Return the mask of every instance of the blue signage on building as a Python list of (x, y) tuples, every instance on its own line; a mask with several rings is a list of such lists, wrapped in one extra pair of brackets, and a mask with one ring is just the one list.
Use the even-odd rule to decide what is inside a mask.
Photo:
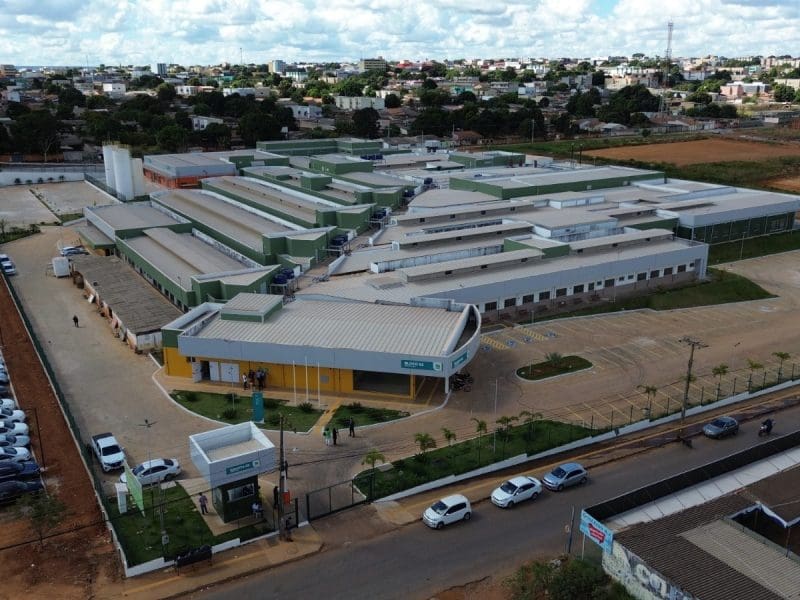
[(260, 465), (260, 460), (254, 460), (241, 464), (226, 468), (226, 475), (231, 475), (256, 468)]
[(403, 359), (401, 363), (402, 368), (419, 370), (436, 371), (442, 371), (442, 364), (438, 362)]
[(452, 361), (452, 368), (455, 368), (466, 362), (466, 361), (468, 357), (468, 352), (464, 352), (463, 354), (456, 358)]
[(611, 553), (613, 545), (613, 531), (587, 513), (584, 509), (581, 512), (580, 531), (601, 547), (604, 553)]

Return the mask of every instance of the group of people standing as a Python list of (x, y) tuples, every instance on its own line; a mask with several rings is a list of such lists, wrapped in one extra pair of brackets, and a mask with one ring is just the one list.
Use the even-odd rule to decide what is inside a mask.
[[(333, 426), (325, 426), (323, 430), (323, 439), (326, 446), (337, 445), (339, 433), (337, 428)], [(348, 420), (349, 437), (355, 437), (355, 421), (351, 416)]]
[(242, 381), (243, 389), (248, 389), (249, 386), (262, 392), (266, 384), (267, 372), (263, 367), (256, 370), (250, 369), (248, 373), (242, 375)]

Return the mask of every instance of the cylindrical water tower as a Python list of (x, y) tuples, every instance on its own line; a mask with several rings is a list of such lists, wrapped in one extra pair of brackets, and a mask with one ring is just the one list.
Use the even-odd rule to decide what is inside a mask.
[(104, 162), (105, 180), (107, 185), (113, 188), (115, 187), (115, 179), (113, 161), (113, 150), (115, 146), (112, 144), (104, 144), (102, 147), (103, 158)]
[(135, 197), (146, 195), (145, 182), (143, 171), (143, 160), (139, 158), (133, 158), (132, 163), (133, 189)]
[(133, 189), (133, 182), (130, 152), (128, 148), (122, 147), (118, 147), (114, 149), (114, 162), (115, 188), (124, 200), (132, 200), (134, 196)]

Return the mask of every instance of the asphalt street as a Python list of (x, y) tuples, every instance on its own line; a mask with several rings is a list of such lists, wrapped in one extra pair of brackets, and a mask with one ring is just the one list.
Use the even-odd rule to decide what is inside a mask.
[[(325, 551), (304, 560), (266, 571), (262, 574), (219, 586), (195, 596), (206, 600), (242, 597), (281, 598), (346, 597), (350, 599), (399, 598), (428, 598), (439, 591), (509, 570), (518, 564), (538, 556), (554, 556), (564, 551), (568, 536), (565, 531), (574, 506), (576, 519), (573, 553), (579, 551), (581, 542), (576, 523), (581, 509), (638, 487), (713, 461), (764, 441), (757, 436), (758, 421), (744, 422), (738, 436), (718, 441), (696, 436), (693, 449), (673, 444), (593, 469), (587, 485), (558, 493), (545, 491), (539, 499), (507, 510), (496, 508), (487, 501), (473, 505), (473, 519), (436, 532), (418, 522), (369, 540)], [(800, 407), (778, 413), (774, 436), (800, 429)]]

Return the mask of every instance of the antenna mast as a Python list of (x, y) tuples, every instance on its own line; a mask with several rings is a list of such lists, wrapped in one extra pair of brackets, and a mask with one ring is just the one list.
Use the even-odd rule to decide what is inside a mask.
[(664, 113), (668, 113), (667, 90), (669, 87), (669, 73), (671, 68), (672, 50), (672, 37), (674, 24), (673, 21), (669, 21), (668, 26), (667, 49), (666, 47), (662, 73), (662, 92), (659, 112)]

